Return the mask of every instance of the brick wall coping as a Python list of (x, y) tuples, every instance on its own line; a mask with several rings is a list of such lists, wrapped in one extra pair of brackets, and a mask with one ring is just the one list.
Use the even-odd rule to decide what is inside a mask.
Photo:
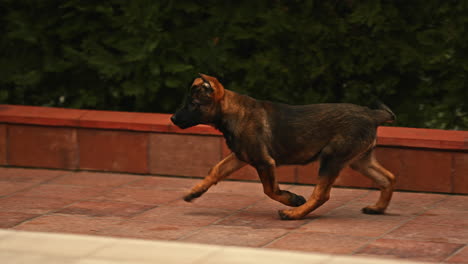
[[(202, 125), (183, 130), (178, 128), (171, 123), (170, 118), (171, 114), (125, 112), (69, 109), (63, 108), (29, 106), (13, 105), (0, 105), (0, 123), (7, 123), (50, 126), (91, 128), (104, 129), (139, 131), (166, 133), (195, 134), (210, 135), (221, 135), (221, 133), (210, 126)], [(468, 131), (459, 131), (397, 127), (385, 127), (378, 128), (378, 145), (385, 146), (438, 149), (445, 150), (456, 150), (466, 152), (468, 151)]]

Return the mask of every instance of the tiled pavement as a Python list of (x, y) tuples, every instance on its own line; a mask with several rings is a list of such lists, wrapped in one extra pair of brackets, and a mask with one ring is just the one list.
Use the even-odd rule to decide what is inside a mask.
[[(193, 203), (186, 203), (180, 198), (198, 179), (142, 176), (137, 175), (12, 168), (0, 168), (0, 228), (18, 230), (69, 233), (116, 237), (137, 238), (220, 245), (289, 250), (317, 253), (404, 259), (428, 262), (468, 263), (468, 196), (402, 192), (396, 192), (386, 215), (367, 215), (359, 213), (361, 208), (376, 201), (379, 192), (371, 190), (333, 188), (331, 200), (302, 221), (280, 221), (276, 211), (285, 207), (264, 196), (259, 183), (226, 181), (215, 186)], [(308, 197), (314, 187), (283, 185), (283, 188)]]

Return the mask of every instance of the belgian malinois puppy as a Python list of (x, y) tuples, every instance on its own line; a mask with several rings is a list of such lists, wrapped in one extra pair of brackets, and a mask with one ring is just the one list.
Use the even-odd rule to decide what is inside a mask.
[[(171, 118), (172, 122), (182, 129), (201, 124), (208, 124), (222, 132), (232, 153), (213, 167), (207, 176), (184, 197), (184, 201), (190, 201), (200, 196), (212, 186), (235, 171), (248, 164), (255, 168), (263, 185), (264, 193), (271, 198), (281, 203), (295, 208), (278, 211), (282, 220), (300, 219), (326, 202), (329, 198), (332, 185), (342, 169), (348, 165), (353, 169), (374, 180), (382, 192), (376, 204), (363, 208), (362, 212), (368, 214), (383, 214), (390, 201), (395, 183), (395, 176), (376, 161), (373, 151), (376, 144), (376, 133), (378, 125), (395, 120), (395, 116), (390, 109), (382, 104), (377, 110), (350, 104), (316, 104), (296, 106), (257, 100), (228, 90), (214, 77), (201, 74), (193, 82), (184, 104)], [(320, 162), (318, 174), (318, 182), (308, 201), (303, 197), (279, 188), (275, 171), (275, 166), (295, 164), (306, 164), (316, 160)]]

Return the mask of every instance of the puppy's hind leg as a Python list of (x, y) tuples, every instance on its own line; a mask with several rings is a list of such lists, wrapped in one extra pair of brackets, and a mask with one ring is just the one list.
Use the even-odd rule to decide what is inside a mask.
[(395, 176), (390, 172), (381, 166), (377, 161), (374, 156), (373, 151), (369, 151), (365, 156), (358, 160), (353, 162), (350, 166), (353, 169), (361, 173), (365, 176), (373, 180), (377, 185), (381, 191), (379, 199), (375, 205), (368, 206), (363, 208), (361, 212), (368, 214), (383, 214), (388, 205), (390, 201), (392, 196), (395, 183)]
[(199, 197), (209, 189), (213, 185), (225, 178), (235, 171), (245, 166), (247, 163), (244, 162), (238, 159), (234, 153), (232, 153), (222, 160), (211, 169), (209, 173), (200, 183), (193, 187), (189, 193), (185, 195), (183, 199), (188, 202), (192, 201), (194, 199)]

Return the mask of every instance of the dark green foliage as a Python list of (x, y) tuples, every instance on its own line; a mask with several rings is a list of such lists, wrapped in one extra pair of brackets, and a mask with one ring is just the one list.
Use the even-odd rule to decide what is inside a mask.
[(219, 77), (226, 87), (255, 97), (294, 104), (326, 102), (348, 102), (371, 106), (378, 99), (389, 105), (398, 116), (398, 126), (468, 129), (468, 15), (468, 1), (458, 0), (422, 1), (385, 0), (285, 1), (196, 1), (104, 0), (98, 1), (76, 0), (0, 0), (1, 38), (0, 75), (0, 102), (6, 103), (133, 111), (162, 112), (173, 112), (182, 100), (182, 96), (197, 73), (201, 72)]

